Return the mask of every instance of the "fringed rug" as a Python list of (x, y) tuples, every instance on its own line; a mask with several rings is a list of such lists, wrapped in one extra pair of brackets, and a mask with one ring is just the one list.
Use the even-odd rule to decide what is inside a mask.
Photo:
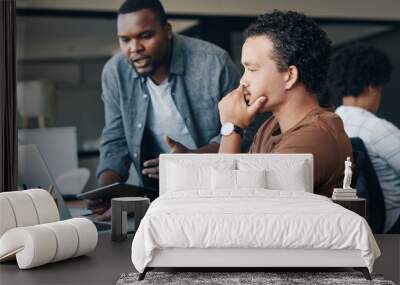
[(138, 281), (139, 273), (132, 273), (122, 274), (116, 285), (129, 285), (138, 284), (142, 285), (149, 284), (155, 284), (159, 285), (168, 284), (175, 285), (198, 284), (229, 285), (264, 284), (288, 284), (318, 284), (331, 285), (336, 284), (341, 285), (352, 284), (364, 284), (395, 285), (393, 281), (384, 280), (382, 276), (372, 274), (372, 281), (366, 280), (361, 272), (356, 272), (161, 272), (150, 271), (146, 275), (144, 280)]

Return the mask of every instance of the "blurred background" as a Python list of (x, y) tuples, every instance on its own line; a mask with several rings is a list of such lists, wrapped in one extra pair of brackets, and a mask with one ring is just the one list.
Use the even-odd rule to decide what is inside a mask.
[[(98, 148), (102, 129), (104, 125), (104, 113), (101, 98), (101, 74), (103, 66), (110, 57), (119, 51), (116, 29), (116, 11), (123, 0), (17, 0), (17, 32), (18, 116), (19, 144), (36, 144), (46, 161), (61, 191), (68, 194), (72, 194), (95, 188), (97, 184), (94, 175), (98, 160)], [(274, 9), (300, 11), (313, 18), (325, 30), (332, 41), (335, 49), (345, 44), (357, 41), (376, 46), (388, 54), (394, 66), (392, 78), (383, 91), (382, 102), (378, 115), (400, 126), (400, 98), (395, 82), (400, 79), (400, 1), (380, 0), (354, 0), (350, 1), (296, 0), (161, 0), (175, 32), (203, 39), (216, 44), (229, 52), (239, 69), (243, 31), (256, 16)], [(320, 98), (323, 103), (333, 102), (333, 98)]]

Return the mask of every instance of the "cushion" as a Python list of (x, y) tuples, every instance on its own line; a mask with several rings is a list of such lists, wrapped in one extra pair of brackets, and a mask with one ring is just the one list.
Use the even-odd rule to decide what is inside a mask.
[(41, 189), (28, 189), (30, 190), (5, 192), (0, 193), (0, 218), (0, 237), (8, 230), (15, 227), (31, 226), (44, 223), (54, 222), (60, 219), (58, 210), (55, 201), (48, 191)]
[(267, 171), (264, 169), (260, 170), (236, 170), (237, 180), (237, 187), (240, 188), (266, 188), (267, 186)]
[(236, 190), (237, 186), (236, 177), (236, 170), (222, 169), (211, 168), (211, 189), (214, 190), (222, 189), (232, 191), (232, 190)]
[(266, 174), (266, 170), (228, 170), (211, 168), (211, 172), (212, 182), (211, 186), (212, 190), (228, 190), (232, 191), (235, 190), (239, 190), (242, 188), (265, 188), (267, 185)]
[(29, 195), (32, 200), (39, 219), (39, 224), (54, 222), (60, 220), (59, 213), (54, 199), (48, 191), (41, 189), (30, 189), (21, 192)]
[(268, 170), (267, 173), (268, 188), (277, 190), (300, 191), (306, 191), (308, 183), (307, 183), (305, 166), (303, 162), (302, 164), (298, 164), (289, 171), (284, 171), (277, 169)]
[(15, 217), (10, 202), (2, 195), (0, 195), (0, 237), (6, 232), (10, 229), (17, 227)]
[(13, 210), (13, 215), (14, 215), (17, 227), (29, 226), (39, 224), (38, 216), (33, 202), (29, 195), (28, 195), (22, 191), (15, 191), (11, 192), (4, 192), (0, 194), (7, 199), (11, 206)]
[(93, 250), (97, 246), (98, 237), (96, 228), (90, 220), (82, 218), (73, 219), (51, 223), (25, 227), (19, 227), (8, 230), (0, 239), (0, 261), (16, 259), (20, 269), (27, 269), (85, 254)]
[(78, 246), (75, 253), (72, 257), (76, 257), (87, 253), (94, 250), (97, 244), (98, 236), (97, 230), (94, 224), (89, 220), (85, 218), (75, 218), (73, 219), (65, 220), (65, 223), (67, 223), (74, 227), (78, 235)]
[(45, 224), (42, 226), (49, 228), (56, 239), (59, 245), (56, 250), (55, 255), (50, 262), (55, 262), (66, 259), (70, 257), (74, 256), (77, 250), (79, 241), (78, 233), (76, 230), (72, 229), (69, 223), (61, 222), (52, 223)]
[(233, 160), (229, 161), (220, 161), (214, 162), (212, 166), (205, 161), (200, 161), (192, 162), (185, 160), (187, 161), (168, 161), (167, 166), (167, 191), (174, 191), (197, 190), (209, 190), (211, 187), (211, 168), (220, 169), (231, 169), (231, 170), (235, 168), (235, 163)]
[(238, 162), (238, 170), (255, 170), (266, 169), (266, 176), (267, 186), (266, 188), (274, 190), (302, 191), (306, 191), (310, 188), (313, 189), (308, 185), (313, 182), (308, 181), (308, 171), (309, 171), (307, 163), (304, 161), (277, 160), (273, 163), (270, 161), (267, 163), (261, 159), (245, 159), (247, 160), (241, 159)]
[(210, 181), (209, 177), (210, 167), (203, 167), (190, 165), (186, 166), (181, 164), (169, 163), (168, 170), (168, 189), (172, 191), (181, 191), (197, 189), (206, 189), (210, 187)]

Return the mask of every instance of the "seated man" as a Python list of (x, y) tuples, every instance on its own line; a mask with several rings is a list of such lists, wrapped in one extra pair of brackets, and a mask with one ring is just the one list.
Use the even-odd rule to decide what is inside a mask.
[(273, 115), (260, 127), (251, 147), (250, 153), (312, 153), (314, 157), (314, 193), (327, 196), (331, 196), (334, 187), (341, 187), (343, 182), (344, 164), (346, 157), (352, 155), (351, 143), (344, 130), (341, 119), (334, 113), (325, 110), (320, 107), (315, 95), (321, 91), (328, 70), (330, 53), (330, 42), (325, 33), (313, 21), (300, 13), (276, 11), (260, 16), (246, 31), (241, 60), (245, 70), (239, 87), (221, 100), (219, 104), (220, 117), (223, 124), (221, 131), (222, 138), (219, 152), (230, 153), (240, 153), (241, 134), (243, 129), (251, 123), (257, 113), (270, 111)]
[(389, 59), (384, 53), (373, 47), (361, 45), (351, 45), (339, 50), (334, 54), (328, 76), (328, 93), (336, 96), (342, 105), (335, 111), (343, 120), (346, 133), (351, 137), (359, 137), (363, 140), (378, 178), (384, 196), (386, 209), (386, 219), (384, 231), (400, 233), (400, 130), (393, 124), (375, 115), (380, 105), (382, 87), (389, 81), (392, 69)]

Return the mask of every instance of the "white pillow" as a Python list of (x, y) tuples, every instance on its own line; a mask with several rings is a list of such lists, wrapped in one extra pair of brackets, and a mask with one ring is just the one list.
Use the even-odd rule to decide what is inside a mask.
[(240, 188), (266, 188), (267, 186), (267, 172), (264, 168), (263, 170), (236, 170), (237, 183), (237, 187)]
[(181, 191), (197, 189), (206, 189), (210, 187), (210, 179), (208, 178), (210, 169), (209, 167), (187, 166), (180, 164), (173, 163), (169, 163), (168, 172), (167, 188), (171, 191)]
[(242, 160), (238, 160), (238, 170), (253, 170), (266, 169), (266, 180), (267, 184), (266, 188), (274, 190), (305, 191), (309, 188), (309, 184), (314, 182), (308, 180), (309, 175), (308, 171), (308, 166), (306, 161), (281, 161), (265, 161), (258, 159), (250, 160)]
[(211, 171), (211, 178), (212, 184), (211, 186), (212, 190), (239, 190), (242, 188), (266, 188), (267, 184), (266, 171), (264, 170), (229, 170), (217, 169), (213, 168)]
[(235, 169), (235, 161), (222, 161), (214, 162), (213, 166), (207, 165), (206, 161), (202, 163), (192, 163), (189, 161), (169, 161), (167, 164), (167, 172), (168, 174), (166, 183), (167, 191), (176, 191), (199, 190), (211, 190), (211, 168), (224, 169)]
[(307, 192), (307, 184), (308, 186), (307, 179), (306, 165), (303, 161), (302, 163), (293, 164), (293, 168), (284, 171), (280, 169), (271, 169), (267, 171), (268, 188), (276, 190), (300, 191)]
[(236, 170), (232, 170), (226, 169), (228, 170), (221, 169), (211, 168), (211, 189), (214, 190), (222, 189), (230, 191), (235, 190), (236, 190)]

